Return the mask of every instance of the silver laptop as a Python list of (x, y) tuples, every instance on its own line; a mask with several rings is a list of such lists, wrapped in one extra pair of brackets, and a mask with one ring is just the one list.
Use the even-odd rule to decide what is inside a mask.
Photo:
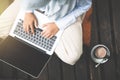
[(49, 39), (42, 37), (40, 33), (42, 32), (42, 27), (41, 27), (44, 23), (53, 22), (53, 20), (49, 20), (49, 18), (43, 14), (36, 10), (34, 10), (34, 13), (38, 21), (38, 28), (35, 29), (35, 35), (29, 34), (24, 31), (22, 26), (24, 15), (24, 11), (21, 10), (20, 13), (19, 13), (17, 18), (11, 30), (10, 35), (10, 36), (15, 37), (16, 37), (21, 40), (35, 47), (36, 48), (41, 49), (45, 51), (46, 51), (47, 54), (52, 55), (55, 48), (58, 42), (60, 37), (63, 32), (64, 31), (59, 31), (56, 35)]
[(42, 30), (41, 25), (47, 22), (50, 22), (50, 20), (45, 16), (39, 12), (35, 10), (34, 13), (36, 16), (38, 20), (39, 28), (35, 29), (35, 33), (34, 35), (30, 34), (24, 32), (22, 25), (24, 16), (24, 11), (21, 10), (17, 17), (8, 37), (0, 44), (0, 60), (8, 65), (9, 65), (35, 78), (39, 77), (39, 76), (44, 69), (47, 64), (51, 58), (51, 57), (58, 42), (61, 35), (62, 35), (63, 31), (59, 31), (56, 35), (49, 39), (47, 39), (41, 36), (40, 34)]

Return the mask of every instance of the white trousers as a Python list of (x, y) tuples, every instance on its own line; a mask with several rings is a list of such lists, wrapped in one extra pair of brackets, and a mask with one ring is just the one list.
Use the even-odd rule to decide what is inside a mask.
[[(66, 29), (65, 30), (55, 50), (55, 52), (60, 59), (64, 62), (68, 64), (73, 65), (78, 61), (82, 53), (82, 27), (81, 25), (82, 21), (82, 17), (80, 17), (82, 16), (78, 17), (77, 21)], [(8, 36), (8, 34), (13, 23), (20, 9), (20, 1), (22, 0), (15, 0), (0, 16), (0, 37), (2, 38), (6, 38), (4, 37)]]

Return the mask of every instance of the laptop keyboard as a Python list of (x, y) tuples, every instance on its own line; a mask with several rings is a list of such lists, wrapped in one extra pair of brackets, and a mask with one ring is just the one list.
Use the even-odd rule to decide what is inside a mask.
[(35, 34), (34, 35), (26, 33), (23, 29), (22, 24), (23, 24), (23, 20), (20, 19), (15, 30), (14, 29), (14, 34), (15, 34), (20, 37), (29, 41), (36, 45), (41, 47), (47, 50), (47, 51), (51, 51), (52, 48), (57, 37), (55, 36), (51, 37), (53, 38), (48, 39), (41, 36), (41, 34), (42, 30), (40, 28), (36, 28), (35, 30)]

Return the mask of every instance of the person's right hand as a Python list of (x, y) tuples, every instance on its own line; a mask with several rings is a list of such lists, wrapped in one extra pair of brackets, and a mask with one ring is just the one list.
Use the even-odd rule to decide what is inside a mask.
[(33, 35), (34, 33), (34, 28), (38, 26), (38, 23), (36, 18), (34, 14), (32, 13), (25, 13), (23, 24), (23, 28), (25, 32), (30, 33), (30, 30)]

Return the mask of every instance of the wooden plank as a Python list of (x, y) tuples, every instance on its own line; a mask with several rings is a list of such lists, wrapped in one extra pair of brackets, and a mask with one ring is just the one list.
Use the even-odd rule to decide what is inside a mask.
[(0, 62), (0, 78), (4, 77), (3, 76), (2, 71), (2, 64), (4, 63)]
[(90, 53), (92, 48), (96, 45), (100, 43), (99, 40), (100, 40), (99, 35), (98, 23), (98, 19), (97, 15), (98, 17), (97, 10), (98, 5), (96, 0), (93, 0), (93, 6), (92, 19), (92, 23), (91, 36), (91, 41), (90, 46), (88, 50), (87, 55), (89, 57), (88, 62), (89, 60), (89, 68), (90, 74), (89, 72), (90, 76), (90, 80), (102, 80), (101, 77), (100, 66), (97, 68), (95, 68), (96, 63), (92, 61)]
[(88, 71), (89, 67), (88, 69), (89, 62), (88, 64), (88, 58), (86, 53), (87, 49), (88, 48), (84, 47), (83, 53), (79, 60), (75, 65), (75, 74), (76, 80), (90, 80), (89, 73), (89, 69)]
[(98, 26), (100, 33), (100, 43), (105, 45), (109, 47), (107, 48), (109, 48), (111, 52), (111, 56), (108, 62), (104, 64), (101, 68), (102, 80), (118, 80), (116, 79), (115, 66), (114, 55), (112, 43), (112, 36), (113, 34), (111, 32), (111, 26), (110, 22), (111, 24), (110, 18), (111, 20), (110, 15), (111, 17), (110, 13), (109, 0), (97, 0), (97, 4), (98, 8), (97, 6), (98, 11), (97, 9), (98, 17), (98, 22), (99, 28)]
[(62, 76), (61, 67), (61, 61), (57, 56), (55, 53), (52, 55), (52, 57), (48, 65), (48, 74), (49, 80), (62, 80)]
[(74, 66), (69, 65), (63, 62), (62, 63), (62, 80), (75, 80), (75, 71)]
[(116, 71), (117, 75), (116, 73), (117, 77), (117, 80), (120, 80), (120, 52), (119, 54), (120, 50), (120, 39), (119, 41), (120, 37), (120, 21), (119, 23), (120, 19), (120, 10), (119, 12), (120, 8), (120, 0), (113, 0), (115, 1), (111, 0), (110, 0), (111, 8), (111, 13), (112, 17), (111, 21), (113, 22), (112, 25), (113, 26), (112, 29), (114, 33), (112, 34), (114, 34), (113, 39), (114, 37), (114, 46), (113, 46), (115, 50), (116, 56), (115, 54), (116, 58), (115, 61), (116, 59)]

